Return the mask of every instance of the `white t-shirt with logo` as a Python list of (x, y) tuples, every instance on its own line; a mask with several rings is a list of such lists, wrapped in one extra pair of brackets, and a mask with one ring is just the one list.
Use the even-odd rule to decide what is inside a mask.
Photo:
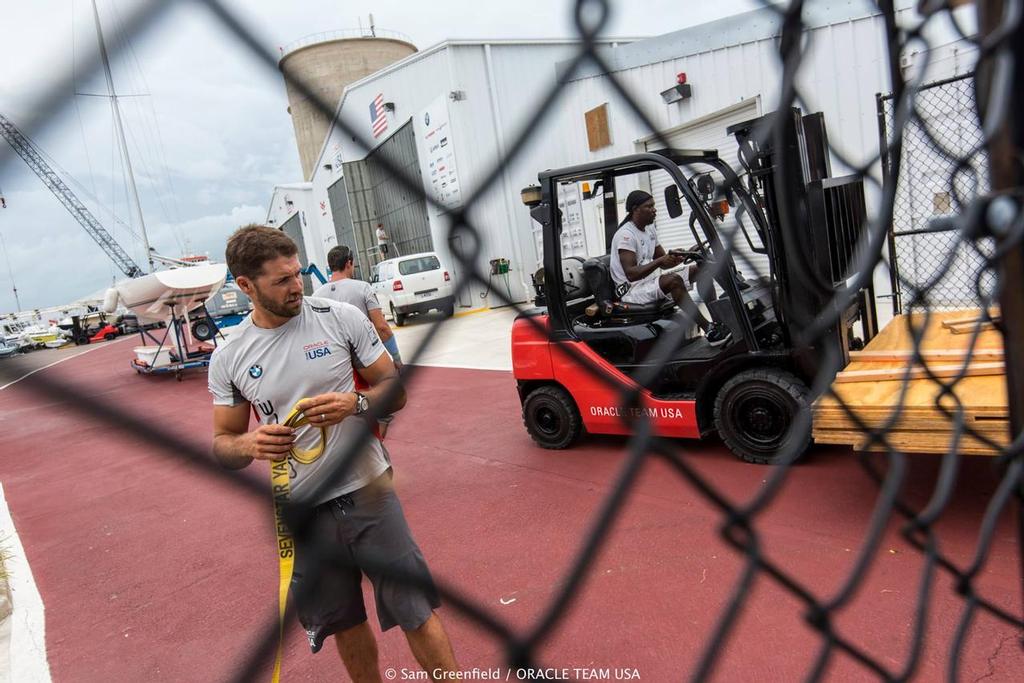
[(368, 316), (370, 310), (382, 308), (370, 284), (353, 278), (343, 278), (325, 283), (311, 295), (315, 298), (326, 298), (351, 304)]
[[(349, 304), (319, 298), (305, 297), (299, 314), (278, 328), (266, 329), (254, 326), (250, 314), (213, 354), (209, 368), (208, 386), (215, 405), (233, 406), (245, 401), (250, 403), (262, 424), (278, 424), (284, 421), (299, 400), (330, 392), (350, 392), (354, 390), (354, 370), (373, 364), (385, 351), (372, 324), (362, 312)], [(334, 470), (354, 439), (362, 417), (354, 415), (328, 428), (323, 453), (311, 464), (302, 464), (290, 459), (292, 500), (308, 499), (314, 486)], [(380, 441), (372, 437), (342, 478), (309, 503), (317, 504), (366, 486), (389, 468), (388, 455)], [(298, 447), (312, 449), (320, 435), (318, 427), (306, 426), (298, 430)]]

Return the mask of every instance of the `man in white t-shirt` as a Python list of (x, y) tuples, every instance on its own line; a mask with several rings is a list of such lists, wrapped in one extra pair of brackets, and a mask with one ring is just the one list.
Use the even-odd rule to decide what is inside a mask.
[[(257, 460), (288, 462), (291, 501), (309, 510), (305, 525), (294, 534), (295, 563), (290, 592), (314, 653), (331, 634), (352, 681), (380, 680), (376, 641), (367, 621), (361, 586), (364, 574), (373, 585), (378, 618), (382, 631), (400, 625), (416, 659), (426, 672), (458, 670), (451, 646), (439, 617), (433, 612), (441, 604), (424, 557), (411, 534), (392, 484), (390, 459), (381, 442), (372, 436), (360, 451), (348, 453), (369, 426), (363, 421), (404, 407), (406, 398), (393, 363), (368, 318), (350, 304), (305, 297), (296, 245), (285, 233), (268, 227), (252, 225), (237, 230), (228, 241), (225, 260), (239, 287), (252, 299), (253, 311), (212, 355), (208, 386), (213, 397), (214, 455), (223, 466), (239, 470)], [(283, 424), (293, 409), (301, 411), (309, 423), (295, 428)], [(325, 549), (347, 559), (343, 564), (321, 560)], [(248, 429), (253, 411), (261, 424), (255, 430)], [(357, 390), (355, 371), (370, 386)], [(320, 441), (321, 448), (310, 448), (310, 436)], [(389, 393), (396, 395), (389, 406), (382, 402)]]
[(348, 246), (340, 245), (332, 248), (327, 255), (328, 266), (331, 272), (329, 281), (316, 290), (312, 296), (319, 298), (327, 298), (351, 304), (362, 311), (372, 323), (385, 347), (391, 355), (396, 367), (401, 368), (401, 360), (397, 343), (393, 331), (384, 318), (379, 301), (370, 284), (355, 278), (355, 270), (353, 254)]
[(729, 341), (731, 333), (724, 324), (707, 321), (690, 298), (687, 290), (693, 285), (698, 265), (693, 265), (679, 271), (659, 275), (658, 270), (673, 268), (683, 263), (684, 256), (677, 251), (666, 252), (658, 242), (654, 223), (656, 209), (653, 197), (645, 191), (635, 189), (626, 197), (626, 217), (611, 240), (610, 269), (617, 296), (625, 303), (645, 304), (668, 299), (673, 300), (681, 310), (694, 312), (694, 320), (711, 346), (721, 346)]
[(391, 241), (384, 228), (383, 224), (378, 224), (376, 230), (376, 239), (381, 255), (382, 261), (392, 257), (390, 253), (390, 245)]
[[(330, 280), (315, 291), (312, 296), (318, 298), (324, 298), (351, 304), (360, 310), (370, 320), (382, 342), (391, 356), (396, 368), (401, 370), (402, 364), (397, 342), (392, 330), (385, 320), (377, 297), (369, 284), (354, 277), (354, 261), (350, 247), (343, 245), (332, 247), (327, 256), (328, 264), (331, 273)], [(383, 440), (393, 419), (393, 414), (380, 418), (379, 435)]]

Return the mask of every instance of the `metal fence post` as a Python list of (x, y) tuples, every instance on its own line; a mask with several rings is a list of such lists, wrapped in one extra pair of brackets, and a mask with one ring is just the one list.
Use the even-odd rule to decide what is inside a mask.
[[(990, 228), (1010, 230), (1010, 224), (1021, 218), (1020, 190), (1024, 177), (1021, 158), (1024, 151), (1024, 125), (1020, 117), (1024, 100), (1024, 71), (1020, 67), (1024, 58), (1024, 27), (1019, 17), (1017, 23), (1004, 39), (1002, 50), (1009, 51), (1013, 58), (1006, 114), (990, 141), (989, 152), (993, 192), (1017, 196), (1007, 206), (1007, 216), (989, 215)], [(1020, 436), (1024, 427), (1024, 243), (1019, 242), (1004, 252), (997, 266), (1000, 285), (999, 300), (1003, 324), (1011, 439)], [(979, 63), (976, 100), (983, 118), (992, 92), (996, 73), (996, 58), (1001, 50), (990, 53)], [(982, 36), (991, 38), (1007, 8), (1005, 0), (983, 0), (978, 4), (979, 22)], [(1018, 490), (1018, 530), (1020, 543), (1022, 595), (1024, 595), (1024, 484)], [(1009, 235), (996, 235), (1006, 240)]]
[[(879, 133), (879, 150), (883, 187), (887, 187), (892, 181), (890, 167), (888, 135), (885, 110), (885, 100), (890, 97), (876, 92), (876, 108)], [(891, 287), (891, 299), (893, 316), (901, 314), (902, 310), (897, 250), (893, 224), (891, 219), (887, 231), (887, 240), (889, 259), (889, 268)]]

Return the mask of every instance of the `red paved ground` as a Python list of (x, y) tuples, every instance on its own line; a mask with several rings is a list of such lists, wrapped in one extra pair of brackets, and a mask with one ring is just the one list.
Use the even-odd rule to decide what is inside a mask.
[[(67, 402), (36, 397), (21, 384), (0, 393), (3, 485), (46, 606), (48, 653), (55, 681), (224, 681), (243, 661), (255, 636), (275, 612), (276, 574), (269, 496), (256, 500), (107, 425), (86, 421)], [(552, 453), (533, 446), (522, 427), (512, 379), (507, 373), (427, 368), (416, 379), (408, 406), (388, 435), (406, 513), (438, 579), (459, 589), (518, 630), (539, 617), (559, 587), (623, 461), (623, 438), (590, 438), (570, 452)], [(543, 663), (561, 667), (636, 667), (644, 681), (681, 680), (692, 670), (738, 579), (743, 559), (719, 538), (722, 515), (661, 462), (650, 461), (582, 587), (544, 648)], [(792, 471), (780, 498), (756, 524), (763, 551), (819, 595), (830, 595), (840, 586), (856, 556), (877, 491), (847, 450), (820, 450)], [(79, 386), (85, 394), (176, 430), (186, 441), (206, 449), (210, 431), (209, 403), (202, 371), (179, 383), (168, 377), (138, 377), (126, 367), (131, 345), (117, 344), (44, 371)], [(756, 581), (716, 670), (716, 681), (782, 681), (803, 678), (823, 640), (805, 625), (801, 603), (764, 576)], [(919, 554), (890, 531), (856, 598), (835, 617), (834, 627), (894, 670), (904, 661), (912, 632), (913, 609), (923, 563)], [(973, 553), (980, 516), (998, 481), (989, 460), (964, 459), (954, 505), (937, 526), (942, 550), (962, 563)], [(1012, 627), (979, 612), (962, 655), (959, 674), (963, 679), (1012, 680), (1024, 668), (1024, 658)], [(949, 644), (964, 607), (945, 575), (937, 578), (929, 603), (928, 638), (917, 680), (945, 679)], [(1004, 514), (978, 590), (1010, 611), (1021, 614), (1020, 566), (1014, 525)], [(771, 470), (737, 462), (718, 444), (680, 444), (690, 448), (689, 462), (733, 500), (745, 500), (757, 491)], [(448, 606), (442, 612), (463, 666), (498, 666), (502, 661), (502, 644)], [(330, 649), (312, 657), (296, 624), (289, 631), (284, 681), (343, 680), (340, 663)], [(922, 503), (931, 491), (938, 459), (912, 457), (909, 498)], [(380, 638), (382, 666), (414, 666), (401, 634), (393, 630)], [(831, 680), (872, 680), (873, 676), (845, 655), (837, 654), (829, 671)], [(262, 487), (266, 472), (247, 471)]]

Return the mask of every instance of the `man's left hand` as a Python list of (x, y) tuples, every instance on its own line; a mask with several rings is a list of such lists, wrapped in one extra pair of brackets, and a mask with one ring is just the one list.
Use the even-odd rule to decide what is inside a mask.
[(299, 402), (298, 407), (306, 416), (310, 425), (316, 427), (324, 427), (337, 424), (355, 413), (357, 402), (357, 398), (354, 392), (347, 392), (341, 393), (336, 392), (318, 395)]

